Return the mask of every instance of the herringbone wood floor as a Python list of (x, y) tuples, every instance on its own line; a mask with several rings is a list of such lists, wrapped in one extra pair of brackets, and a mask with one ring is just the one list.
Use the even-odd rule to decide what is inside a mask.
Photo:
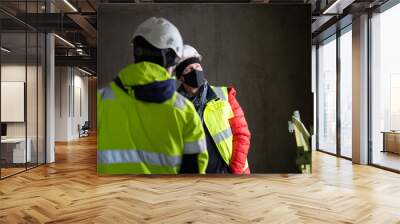
[(7, 179), (0, 181), (0, 223), (173, 223), (326, 223), (400, 223), (400, 175), (367, 166), (352, 165), (349, 161), (316, 152), (313, 163), (314, 173), (310, 175), (260, 175), (248, 177), (150, 177), (128, 176), (98, 177), (95, 171), (96, 154), (95, 149), (95, 138), (86, 138), (80, 141), (57, 145), (57, 163), (40, 167)]

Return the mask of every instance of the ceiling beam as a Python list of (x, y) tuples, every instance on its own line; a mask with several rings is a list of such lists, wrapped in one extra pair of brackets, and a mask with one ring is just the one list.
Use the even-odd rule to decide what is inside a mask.
[(68, 14), (67, 16), (72, 20), (78, 25), (82, 28), (83, 31), (87, 34), (89, 38), (86, 40), (93, 46), (97, 45), (96, 44), (97, 32), (96, 28), (95, 28), (90, 24), (86, 18), (79, 14)]
[(97, 65), (97, 59), (89, 56), (55, 56), (55, 65), (58, 66), (72, 66), (87, 67), (91, 69), (92, 71), (96, 71)]
[(67, 16), (65, 14), (57, 13), (18, 13), (16, 16), (18, 19), (31, 26), (43, 32), (54, 32), (75, 31), (80, 31), (83, 29)]
[(344, 10), (345, 9), (354, 2), (356, 1), (354, 0), (337, 0), (333, 2), (331, 3), (333, 4), (329, 4), (322, 12), (324, 14), (342, 14)]

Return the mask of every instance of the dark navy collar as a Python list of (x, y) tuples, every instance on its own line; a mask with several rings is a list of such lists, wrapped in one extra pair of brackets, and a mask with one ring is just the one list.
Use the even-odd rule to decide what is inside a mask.
[(148, 84), (142, 85), (128, 86), (124, 86), (118, 76), (114, 81), (118, 87), (122, 89), (124, 92), (128, 94), (127, 88), (125, 87), (129, 87), (134, 90), (135, 98), (142, 101), (147, 102), (158, 103), (162, 103), (172, 98), (173, 95), (176, 89), (176, 82), (174, 79), (170, 79), (162, 81), (156, 81)]

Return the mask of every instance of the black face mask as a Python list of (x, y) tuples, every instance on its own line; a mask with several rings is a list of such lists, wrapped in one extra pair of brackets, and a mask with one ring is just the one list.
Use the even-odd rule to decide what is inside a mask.
[(154, 63), (159, 65), (165, 68), (171, 67), (177, 63), (177, 58), (175, 52), (171, 49), (170, 48), (166, 49), (159, 49), (152, 45), (143, 38), (143, 37), (140, 36), (135, 38), (133, 42), (134, 46), (133, 50), (135, 63), (137, 63), (145, 61)]
[(165, 68), (171, 67), (172, 66), (176, 64), (176, 57), (174, 52), (170, 49), (155, 50), (151, 49), (146, 49), (138, 47), (134, 47), (134, 59), (135, 63), (144, 62), (142, 61), (151, 62), (157, 64)]
[(194, 88), (197, 88), (203, 85), (204, 83), (204, 75), (203, 71), (193, 69), (191, 72), (185, 75), (184, 76), (184, 83)]

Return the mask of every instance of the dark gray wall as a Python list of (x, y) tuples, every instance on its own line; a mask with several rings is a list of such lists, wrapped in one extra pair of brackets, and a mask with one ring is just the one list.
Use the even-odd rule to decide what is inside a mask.
[(300, 110), (304, 123), (308, 128), (312, 124), (313, 112), (313, 105), (311, 87), (311, 22), (309, 5), (220, 4), (104, 4), (99, 6), (98, 19), (98, 82), (100, 87), (112, 80), (123, 66), (133, 61), (133, 55), (129, 42), (137, 26), (150, 16), (162, 17), (166, 18), (176, 25), (181, 32), (185, 42), (197, 48), (204, 58), (203, 65), (207, 79), (214, 85), (234, 86), (238, 90), (237, 98), (242, 106), (249, 124), (252, 135), (251, 147), (249, 155), (249, 161), (252, 171), (257, 173), (274, 172), (295, 172), (295, 162), (296, 148), (293, 136), (288, 133), (287, 122), (294, 110)]

